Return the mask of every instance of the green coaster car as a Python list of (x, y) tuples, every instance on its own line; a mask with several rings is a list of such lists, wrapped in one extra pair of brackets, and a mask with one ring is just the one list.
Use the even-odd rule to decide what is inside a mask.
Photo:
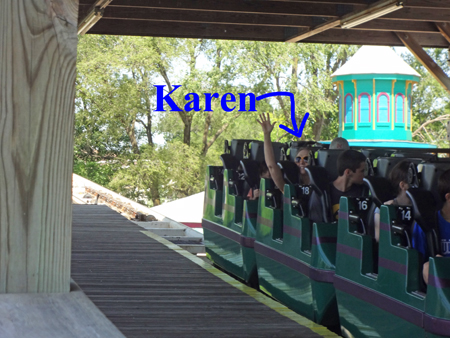
[(345, 337), (445, 337), (450, 335), (450, 260), (446, 258), (430, 258), (430, 280), (427, 290), (422, 279), (422, 267), (423, 261), (418, 251), (411, 248), (404, 240), (405, 230), (400, 224), (404, 224), (405, 217), (411, 218), (411, 207), (381, 206), (381, 217), (378, 262), (378, 273), (375, 273), (373, 240), (370, 236), (359, 233), (355, 223), (351, 221), (351, 215), (358, 211), (354, 199), (342, 197), (340, 204), (336, 265), (336, 273), (334, 278), (342, 333)]
[(224, 170), (223, 175), (224, 183), (222, 192), (221, 187), (213, 183), (220, 175), (219, 171), (223, 168), (210, 166), (207, 169), (207, 186), (205, 194), (204, 214), (202, 222), (204, 233), (204, 239), (207, 257), (218, 266), (244, 281), (246, 283), (255, 285), (257, 281), (256, 272), (256, 264), (254, 250), (254, 241), (256, 234), (256, 225), (258, 201), (243, 200), (243, 197), (230, 192), (230, 186), (228, 182), (233, 179), (234, 174), (232, 170)]
[[(429, 285), (425, 285), (422, 278), (423, 259), (420, 253), (412, 248), (407, 239), (412, 220), (416, 221), (431, 218), (421, 211), (431, 197), (422, 192), (415, 193), (413, 188), (410, 195), (419, 202), (409, 207), (398, 207), (381, 205), (387, 198), (376, 194), (375, 189), (385, 190), (383, 180), (371, 179), (366, 182), (372, 191), (368, 198), (341, 198), (338, 222), (314, 223), (308, 220), (306, 209), (309, 192), (317, 188), (318, 184), (314, 181), (309, 185), (299, 185), (287, 179), (283, 195), (275, 187), (271, 179), (261, 179), (259, 188), (262, 195), (256, 200), (248, 200), (242, 190), (242, 179), (236, 169), (209, 165), (207, 173), (203, 223), (206, 252), (211, 261), (246, 283), (258, 286), (264, 292), (300, 314), (320, 324), (333, 328), (340, 327), (344, 337), (450, 337), (450, 258), (430, 258)], [(439, 165), (425, 163), (420, 183), (427, 189), (435, 184)], [(379, 206), (381, 223), (379, 243), (375, 243), (373, 227), (370, 223), (375, 205)], [(379, 161), (386, 174), (396, 160), (383, 159)], [(428, 204), (425, 209), (436, 209)]]

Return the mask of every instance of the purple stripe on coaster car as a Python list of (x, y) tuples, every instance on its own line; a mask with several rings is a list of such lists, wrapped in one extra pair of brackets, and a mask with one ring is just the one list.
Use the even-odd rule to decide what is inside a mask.
[(235, 231), (209, 221), (204, 219), (202, 219), (202, 227), (207, 230), (212, 231), (237, 243), (245, 247), (252, 248), (254, 247), (254, 243), (255, 239), (250, 237), (243, 236)]
[(283, 226), (283, 232), (292, 236), (296, 237), (301, 238), (301, 230), (299, 229), (294, 228), (290, 226), (284, 225)]
[(375, 306), (383, 310), (409, 322), (421, 328), (423, 320), (424, 314), (422, 311), (388, 296), (367, 287), (361, 285), (337, 275), (334, 275), (334, 285), (336, 289), (342, 291), (359, 299), (360, 300)]
[(338, 243), (337, 246), (337, 251), (344, 254), (360, 259), (362, 258), (362, 251), (358, 249), (350, 247), (346, 245)]
[(426, 331), (436, 335), (447, 336), (449, 335), (450, 331), (450, 320), (433, 317), (428, 314), (424, 314), (424, 328)]
[[(429, 275), (429, 281), (428, 285), (430, 285), (437, 288), (449, 288), (450, 286), (450, 279), (445, 278), (441, 278), (431, 275)], [(450, 334), (450, 331), (449, 332)]]
[(258, 215), (257, 218), (257, 223), (259, 223), (271, 228), (273, 227), (273, 221), (266, 218), (262, 217)]
[(334, 276), (335, 272), (331, 270), (324, 270), (315, 268), (310, 266), (310, 279), (319, 282), (333, 283), (334, 279)]
[(313, 237), (312, 245), (329, 244), (336, 244), (337, 240), (337, 237)]
[(390, 227), (388, 223), (382, 222), (380, 224), (380, 229), (384, 231), (390, 231)]
[(310, 272), (309, 265), (297, 259), (287, 255), (284, 253), (258, 242), (255, 242), (254, 247), (256, 252), (277, 262), (281, 263), (290, 268), (308, 277)]
[(287, 255), (281, 251), (277, 250), (258, 242), (255, 242), (255, 252), (256, 252), (277, 262), (281, 263), (290, 268), (306, 276), (315, 281), (322, 282), (332, 283), (333, 281), (334, 271), (330, 270), (325, 270), (314, 268), (296, 258)]
[(248, 237), (244, 236), (241, 236), (240, 243), (243, 246), (249, 248), (254, 248), (255, 238)]
[(250, 219), (255, 218), (257, 218), (257, 213), (250, 213), (246, 212), (245, 217)]
[(380, 257), (379, 260), (379, 267), (381, 267), (406, 276), (407, 274), (407, 266), (403, 264), (384, 258)]
[(348, 212), (344, 212), (339, 210), (338, 214), (338, 218), (341, 219), (348, 220)]

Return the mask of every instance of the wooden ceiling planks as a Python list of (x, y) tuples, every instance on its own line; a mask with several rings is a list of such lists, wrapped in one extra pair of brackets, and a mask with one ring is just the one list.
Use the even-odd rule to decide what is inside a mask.
[[(105, 8), (103, 18), (88, 32), (92, 34), (104, 34), (221, 39), (272, 41), (285, 41), (291, 37), (355, 11), (366, 9), (375, 0), (319, 0), (313, 1), (293, 0), (185, 0), (114, 0)], [(449, 43), (441, 34), (436, 24), (450, 22), (450, 0), (404, 0), (402, 9), (351, 29), (331, 28), (301, 41), (304, 42), (387, 45), (398, 46), (403, 45), (394, 32), (403, 32), (411, 34), (421, 46), (447, 48)], [(80, 0), (80, 21), (84, 17), (95, 1), (91, 0)]]

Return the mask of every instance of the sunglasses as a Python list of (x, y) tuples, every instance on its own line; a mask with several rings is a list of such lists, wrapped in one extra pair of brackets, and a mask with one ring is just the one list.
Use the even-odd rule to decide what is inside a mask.
[(302, 160), (305, 160), (303, 161), (308, 162), (309, 158), (309, 156), (307, 156), (301, 157), (299, 156), (295, 158), (295, 162), (298, 163)]

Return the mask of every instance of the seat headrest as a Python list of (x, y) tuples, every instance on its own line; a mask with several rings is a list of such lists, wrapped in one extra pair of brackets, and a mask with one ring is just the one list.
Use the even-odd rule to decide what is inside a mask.
[(254, 140), (240, 139), (234, 139), (231, 141), (230, 150), (230, 154), (234, 156), (237, 160), (240, 160), (248, 157), (249, 155), (249, 144)]
[(243, 169), (244, 177), (249, 186), (253, 188), (258, 187), (260, 182), (259, 164), (257, 161), (246, 159), (240, 161), (240, 163)]
[(417, 188), (419, 187), (419, 183), (418, 176), (417, 167), (414, 163), (410, 163), (407, 174), (407, 181), (410, 187), (413, 188)]
[(432, 230), (437, 228), (435, 213), (436, 213), (436, 202), (434, 199), (433, 194), (429, 191), (417, 188), (409, 188), (406, 192), (412, 203), (414, 216), (415, 220), (424, 231), (424, 232), (428, 232)]
[(378, 177), (371, 176), (364, 178), (363, 183), (369, 189), (372, 199), (378, 208), (385, 202), (392, 199), (394, 197), (392, 194), (392, 188), (391, 184), (388, 179), (382, 177)]
[(294, 163), (290, 161), (282, 161), (278, 162), (278, 165), (281, 169), (283, 173), (283, 176), (286, 182), (290, 184), (295, 185), (299, 183), (299, 170), (298, 166)]
[(442, 163), (436, 162), (438, 163), (425, 163), (422, 165), (421, 178), (421, 186), (423, 189), (431, 191), (436, 201), (437, 202), (441, 203), (441, 198), (437, 190), (437, 186), (438, 180), (442, 173), (449, 169), (450, 169), (450, 163), (446, 162), (440, 162)]
[(224, 169), (238, 170), (239, 163), (238, 161), (233, 155), (229, 154), (222, 154), (220, 157), (222, 161)]
[(340, 149), (322, 149), (317, 152), (317, 165), (326, 169), (331, 180), (333, 180), (337, 178), (338, 177), (337, 160), (340, 154), (346, 150)]
[(328, 173), (326, 169), (322, 167), (316, 166), (307, 166), (309, 167), (305, 167), (305, 170), (308, 174), (310, 179), (311, 185), (315, 186), (320, 192), (323, 192), (327, 190), (330, 182), (331, 181)]

